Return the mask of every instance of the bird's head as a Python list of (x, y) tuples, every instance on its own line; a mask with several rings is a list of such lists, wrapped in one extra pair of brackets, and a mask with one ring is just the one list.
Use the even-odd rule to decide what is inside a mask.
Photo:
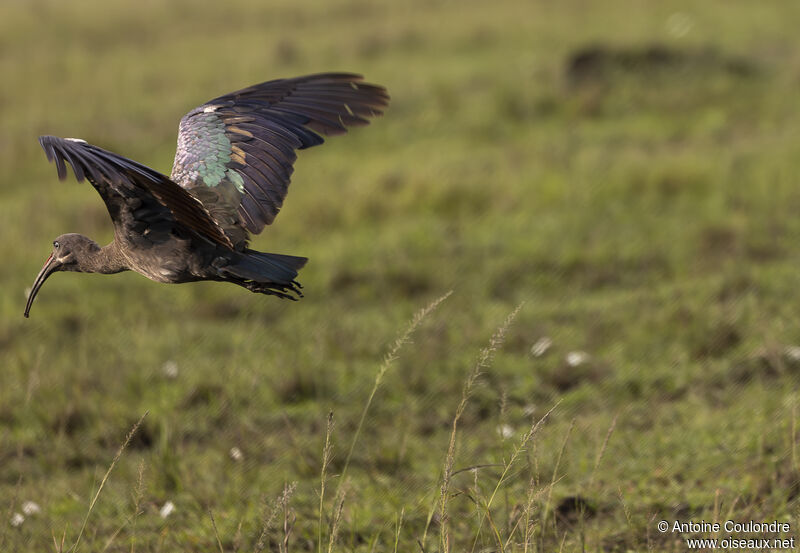
[(81, 272), (86, 271), (86, 261), (101, 248), (94, 241), (80, 234), (71, 233), (59, 236), (53, 242), (53, 249), (36, 278), (29, 294), (24, 314), (27, 319), (33, 302), (39, 290), (50, 275), (58, 271), (74, 271)]

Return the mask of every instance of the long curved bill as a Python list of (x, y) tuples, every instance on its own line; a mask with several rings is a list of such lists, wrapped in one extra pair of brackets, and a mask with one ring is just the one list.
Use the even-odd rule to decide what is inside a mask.
[(53, 254), (51, 254), (38, 274), (30, 291), (24, 313), (24, 317), (28, 318), (31, 307), (36, 296), (39, 290), (48, 277), (59, 269), (60, 265)]

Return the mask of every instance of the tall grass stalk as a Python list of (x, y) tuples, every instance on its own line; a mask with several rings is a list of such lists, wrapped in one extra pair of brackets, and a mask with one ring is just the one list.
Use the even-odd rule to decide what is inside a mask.
[(320, 479), (320, 489), (318, 523), (318, 553), (322, 553), (322, 544), (324, 501), (327, 477), (327, 471), (332, 455), (332, 448), (331, 439), (333, 428), (333, 412), (330, 410), (327, 421), (325, 444), (323, 450), (323, 455)]
[(526, 496), (526, 501), (521, 513), (516, 517), (516, 521), (509, 532), (502, 550), (507, 550), (512, 543), (512, 541), (520, 526), (524, 521), (523, 546), (526, 553), (533, 542), (533, 531), (535, 524), (532, 514), (535, 506), (547, 488), (538, 488), (538, 478), (534, 475), (529, 481)]
[(135, 490), (133, 499), (134, 501), (134, 511), (131, 532), (131, 547), (130, 552), (134, 553), (135, 549), (136, 533), (136, 525), (138, 517), (141, 513), (141, 504), (144, 494), (144, 472), (145, 468), (144, 461), (140, 461), (138, 468), (137, 485)]
[[(490, 511), (495, 497), (505, 481), (511, 469), (521, 454), (526, 448), (531, 439), (535, 436), (542, 424), (546, 421), (549, 416), (560, 404), (560, 399), (556, 404), (547, 411), (539, 420), (534, 422), (526, 433), (522, 437), (505, 466), (485, 506), (476, 531), (472, 547), (472, 551), (474, 551), (478, 541), (484, 520), (490, 517)], [(502, 549), (502, 540), (497, 532), (495, 527), (495, 535)]]
[(603, 458), (610, 439), (616, 427), (618, 415), (615, 415), (609, 427), (601, 447), (596, 458), (590, 478), (588, 488), (592, 488), (597, 471)]
[(128, 524), (133, 520), (128, 517), (123, 524), (119, 525), (115, 531), (112, 534), (106, 541), (100, 553), (104, 553), (109, 550), (109, 549), (119, 535)]
[(296, 481), (288, 485), (285, 485), (282, 493), (271, 507), (266, 510), (262, 520), (262, 526), (260, 534), (254, 548), (254, 553), (259, 553), (265, 549), (267, 544), (267, 537), (273, 525), (278, 513), (285, 510), (287, 505), (297, 486)]
[[(290, 520), (289, 502), (288, 498), (282, 503), (283, 509), (283, 537), (282, 541), (279, 545), (279, 551), (282, 553), (288, 553), (290, 536), (296, 520), (296, 516)], [(284, 484), (284, 497), (287, 497), (287, 494), (290, 494), (288, 484)]]
[[(536, 490), (536, 483), (535, 478), (531, 478), (527, 491), (526, 502), (522, 516), (520, 517), (520, 521), (524, 521), (523, 548), (524, 553), (528, 552), (530, 547), (533, 542), (533, 537), (535, 522), (533, 515), (534, 506), (538, 500), (539, 496), (544, 493), (544, 489)], [(507, 549), (513, 536), (513, 530), (505, 544)]]
[(396, 339), (391, 348), (384, 358), (375, 379), (374, 384), (363, 410), (341, 472), (335, 495), (338, 496), (348, 468), (354, 450), (357, 443), (370, 406), (386, 372), (397, 359), (402, 346), (409, 342), (414, 332), (428, 315), (452, 294), (452, 289), (415, 313), (411, 321), (403, 333)]
[(449, 521), (448, 516), (448, 501), (449, 491), (453, 470), (458, 423), (472, 394), (473, 386), (480, 376), (483, 370), (489, 367), (495, 353), (502, 345), (509, 328), (521, 309), (523, 304), (519, 304), (496, 330), (490, 340), (489, 345), (481, 350), (475, 365), (466, 380), (462, 389), (461, 399), (457, 407), (452, 423), (452, 428), (445, 461), (439, 500), (440, 530), (440, 551), (445, 552), (450, 551)]
[(66, 527), (62, 533), (60, 541), (56, 538), (54, 531), (52, 531), (52, 536), (54, 544), (55, 550), (58, 553), (62, 553), (64, 549), (64, 545), (66, 538)]
[(345, 491), (337, 492), (334, 511), (334, 515), (331, 524), (327, 553), (333, 553), (333, 548), (337, 538), (341, 520), (345, 498)]
[(74, 545), (70, 548), (70, 552), (76, 552), (79, 546), (90, 516), (103, 489), (111, 473), (135, 434), (143, 422), (149, 411), (146, 411), (131, 429), (127, 435), (123, 444), (121, 445), (99, 485), (98, 489), (93, 498), (88, 509), (77, 537)]
[(402, 527), (404, 520), (405, 508), (403, 507), (400, 512), (396, 523), (395, 532), (394, 549), (394, 553), (398, 552), (399, 543), (400, 535)]
[(552, 497), (552, 491), (558, 479), (558, 470), (572, 432), (576, 423), (575, 419), (572, 419), (568, 428), (561, 446), (554, 466), (550, 484), (548, 488), (548, 493), (542, 513), (542, 519), (541, 526), (543, 531), (544, 531), (549, 513)]
[(212, 525), (212, 526), (218, 547), (220, 553), (224, 553), (224, 550), (221, 541), (218, 529), (213, 515), (213, 511), (209, 508), (208, 512)]
[[(596, 457), (588, 483), (586, 487), (587, 491), (587, 497), (592, 497), (596, 473), (605, 454), (610, 438), (613, 433), (617, 423), (618, 415), (615, 415), (610, 424), (605, 437)], [(586, 531), (586, 512), (587, 504), (584, 502), (576, 502), (578, 518), (578, 534), (582, 549), (585, 549)]]
[(242, 541), (242, 531), (243, 521), (244, 520), (240, 519), (233, 537), (233, 552), (236, 553), (240, 550)]

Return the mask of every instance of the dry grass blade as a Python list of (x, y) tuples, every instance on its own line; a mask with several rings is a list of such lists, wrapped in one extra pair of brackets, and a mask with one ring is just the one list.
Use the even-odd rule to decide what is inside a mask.
[(144, 494), (144, 472), (145, 468), (144, 461), (140, 461), (138, 468), (137, 486), (134, 492), (134, 510), (131, 533), (131, 553), (134, 553), (136, 537), (136, 525), (138, 517), (141, 513), (141, 504)]
[(590, 478), (589, 482), (588, 487), (591, 488), (594, 482), (595, 476), (607, 448), (610, 439), (615, 429), (619, 415), (615, 415), (610, 425), (601, 448), (598, 453)]
[(66, 536), (66, 527), (62, 534), (60, 542), (57, 539), (54, 532), (52, 534), (53, 541), (54, 543), (56, 553), (62, 553), (64, 549), (64, 545)]
[(497, 329), (493, 335), (488, 346), (481, 350), (475, 365), (466, 380), (462, 389), (462, 396), (453, 418), (452, 427), (444, 468), (439, 499), (440, 531), (440, 551), (447, 552), (450, 548), (449, 524), (447, 508), (450, 484), (453, 472), (457, 431), (458, 423), (471, 396), (473, 387), (484, 369), (489, 367), (495, 353), (502, 345), (509, 328), (523, 306), (522, 302), (514, 309)]
[(90, 516), (103, 489), (111, 473), (135, 434), (143, 422), (149, 411), (147, 411), (142, 416), (134, 425), (128, 433), (124, 442), (120, 447), (112, 461), (101, 482), (90, 504), (74, 545), (70, 548), (70, 552), (77, 551)]
[(242, 538), (242, 532), (243, 520), (240, 520), (237, 526), (237, 529), (233, 537), (233, 549), (234, 553), (236, 553), (240, 550), (241, 546)]
[(415, 313), (411, 321), (405, 330), (395, 341), (390, 350), (386, 355), (377, 373), (373, 387), (363, 410), (358, 424), (343, 467), (335, 495), (338, 496), (341, 485), (344, 480), (354, 450), (362, 429), (366, 416), (374, 397), (387, 370), (397, 360), (401, 347), (409, 342), (414, 332), (426, 317), (440, 305), (445, 300), (452, 294), (452, 289)]
[(550, 508), (552, 497), (552, 491), (558, 478), (558, 470), (568, 442), (575, 425), (575, 419), (572, 419), (568, 428), (557, 457), (556, 459), (550, 484), (548, 488), (548, 493), (542, 514), (542, 530), (545, 527)]
[[(293, 529), (296, 518), (293, 512), (290, 518), (290, 511), (288, 505), (288, 501), (283, 502), (283, 537), (282, 541), (279, 545), (279, 551), (282, 553), (288, 553), (290, 536)], [(284, 495), (286, 495), (288, 490), (288, 485), (284, 484)]]
[(212, 511), (209, 507), (208, 513), (211, 520), (212, 526), (217, 543), (218, 547), (220, 553), (224, 553), (224, 550), (221, 541), (216, 523)]
[(318, 526), (318, 553), (322, 552), (322, 535), (324, 503), (324, 499), (327, 477), (327, 471), (332, 455), (332, 448), (331, 439), (333, 428), (333, 412), (329, 411), (326, 429), (326, 433), (325, 444), (323, 450), (323, 456), (320, 479), (320, 494), (319, 503)]
[[(421, 549), (424, 551), (424, 548), (422, 544), (427, 543), (427, 535), (439, 505), (439, 498), (441, 493), (440, 489), (438, 497), (434, 488), (431, 493), (435, 496), (431, 502), (430, 508), (427, 514), (426, 521), (422, 537), (416, 541), (419, 543)], [(437, 481), (439, 479), (437, 475)]]
[(485, 512), (487, 519), (492, 530), (493, 535), (498, 545), (499, 551), (504, 552), (504, 546), (503, 541), (500, 535), (500, 532), (495, 523), (487, 504)]
[(397, 553), (399, 545), (400, 534), (404, 520), (405, 508), (403, 507), (398, 517), (396, 525), (395, 534), (394, 549), (394, 553)]
[(105, 553), (113, 545), (114, 541), (126, 526), (130, 523), (132, 519), (126, 519), (126, 521), (118, 527), (106, 541), (102, 550), (101, 549), (101, 553)]

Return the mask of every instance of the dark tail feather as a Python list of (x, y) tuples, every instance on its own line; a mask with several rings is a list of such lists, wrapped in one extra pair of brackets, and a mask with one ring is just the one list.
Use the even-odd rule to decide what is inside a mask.
[(296, 284), (294, 280), (297, 276), (298, 272), (307, 262), (308, 258), (279, 254), (258, 252), (247, 248), (235, 262), (225, 267), (226, 271), (238, 277), (257, 282), (283, 284), (287, 285)]
[(277, 296), (287, 299), (296, 300), (303, 295), (301, 291), (302, 286), (295, 280), (299, 270), (306, 264), (308, 258), (278, 254), (257, 252), (253, 250), (246, 249), (229, 264), (221, 268), (221, 272), (237, 277), (233, 281), (253, 292)]

